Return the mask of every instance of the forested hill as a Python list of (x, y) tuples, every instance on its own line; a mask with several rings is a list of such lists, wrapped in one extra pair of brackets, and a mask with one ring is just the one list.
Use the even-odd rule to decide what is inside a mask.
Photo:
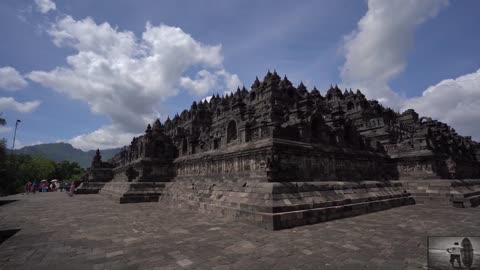
[[(71, 145), (67, 143), (50, 143), (46, 144), (41, 144), (20, 148), (22, 149), (15, 150), (16, 154), (24, 154), (34, 156), (42, 156), (55, 161), (64, 161), (77, 162), (81, 167), (85, 168), (89, 167), (96, 150), (84, 151), (75, 148)], [(119, 152), (121, 148), (116, 148), (110, 149), (101, 150), (102, 160), (106, 161), (114, 155)]]

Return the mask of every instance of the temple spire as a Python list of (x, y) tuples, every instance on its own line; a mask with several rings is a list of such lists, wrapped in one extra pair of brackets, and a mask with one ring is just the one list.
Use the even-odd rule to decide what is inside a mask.
[(273, 76), (271, 72), (270, 71), (269, 69), (267, 73), (265, 76), (263, 81), (265, 82), (270, 80), (272, 77)]
[(286, 75), (284, 75), (284, 77), (282, 81), (280, 82), (286, 87), (291, 87), (292, 85), (292, 84), (288, 79)]
[(155, 122), (153, 124), (152, 130), (158, 131), (159, 130), (162, 128), (162, 123), (161, 125), (160, 119), (157, 118)]
[(260, 86), (260, 82), (258, 78), (258, 76), (256, 76), (256, 78), (254, 82), (251, 87), (253, 89), (258, 88)]
[(277, 73), (275, 69), (274, 72), (272, 76), (272, 78), (276, 81), (280, 81), (281, 79), (281, 78)]
[(300, 95), (301, 96), (303, 97), (307, 95), (308, 93), (306, 86), (302, 83), (304, 82), (300, 82), (299, 87), (298, 85), (297, 90)]

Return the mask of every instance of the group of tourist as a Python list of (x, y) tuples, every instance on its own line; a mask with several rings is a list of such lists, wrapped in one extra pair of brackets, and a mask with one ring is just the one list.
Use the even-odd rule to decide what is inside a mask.
[(25, 185), (25, 194), (34, 194), (37, 192), (52, 192), (60, 190), (62, 193), (64, 188), (68, 193), (68, 195), (73, 196), (73, 193), (75, 189), (75, 185), (74, 180), (70, 183), (65, 182), (65, 183), (58, 181), (51, 181), (49, 184), (47, 180), (43, 180), (39, 182), (39, 183), (35, 181), (28, 181)]

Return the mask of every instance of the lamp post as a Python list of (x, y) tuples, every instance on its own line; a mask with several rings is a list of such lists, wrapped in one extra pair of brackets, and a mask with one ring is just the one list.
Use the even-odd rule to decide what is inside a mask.
[(18, 125), (21, 121), (17, 119), (16, 122), (15, 126), (13, 142), (11, 154), (12, 159), (13, 163), (13, 168), (14, 184), (15, 185), (17, 181), (16, 176), (16, 163), (14, 153), (15, 141), (16, 137), (16, 133)]
[(17, 119), (16, 121), (14, 133), (14, 134), (12, 149), (11, 153), (12, 157), (14, 153), (15, 141), (16, 137), (16, 133), (18, 125), (18, 124), (22, 121)]

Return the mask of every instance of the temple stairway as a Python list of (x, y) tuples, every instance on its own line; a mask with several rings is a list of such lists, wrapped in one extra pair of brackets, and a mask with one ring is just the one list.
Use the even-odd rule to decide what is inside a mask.
[(106, 182), (84, 182), (80, 184), (80, 186), (75, 189), (75, 193), (78, 194), (98, 194), (103, 187), (105, 186)]
[(103, 195), (121, 204), (126, 203), (153, 202), (159, 202), (159, 197), (162, 193), (165, 187), (165, 182), (128, 182), (112, 181), (107, 183), (106, 183), (104, 187), (100, 190), (99, 194)]

